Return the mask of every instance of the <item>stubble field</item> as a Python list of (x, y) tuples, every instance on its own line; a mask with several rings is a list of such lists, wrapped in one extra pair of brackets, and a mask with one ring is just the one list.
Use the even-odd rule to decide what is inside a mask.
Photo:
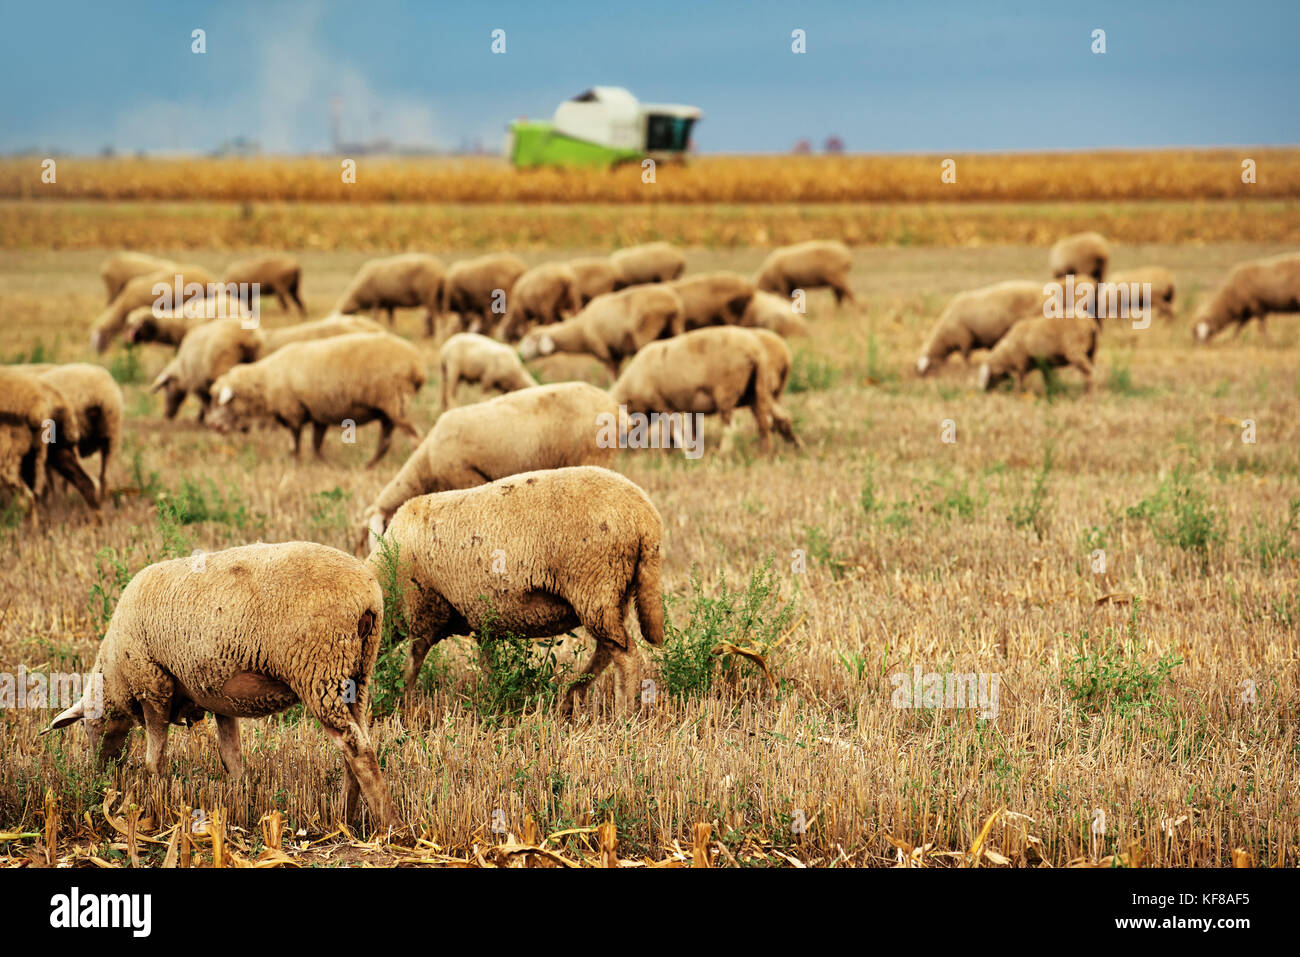
[[(617, 468), (646, 489), (665, 520), (665, 584), (679, 657), (665, 665), (645, 653), (657, 695), (630, 721), (599, 707), (567, 722), (545, 701), (513, 716), (488, 707), (482, 668), (468, 640), (445, 642), (415, 700), (375, 719), (380, 757), (408, 835), (396, 844), (339, 833), (341, 761), (316, 722), (297, 713), (244, 725), (245, 777), (227, 782), (209, 728), (173, 729), (165, 778), (144, 775), (139, 740), (125, 766), (98, 773), (75, 734), (40, 736), (48, 710), (0, 709), (0, 830), (10, 863), (42, 859), (47, 791), (59, 805), (61, 861), (122, 863), (128, 802), (142, 808), (138, 853), (157, 863), (184, 808), (223, 813), (237, 860), (264, 853), (263, 816), (279, 810), (295, 863), (480, 861), (493, 847), (527, 835), (570, 862), (598, 859), (597, 825), (613, 820), (623, 859), (689, 863), (697, 823), (712, 824), (707, 847), (716, 864), (1041, 864), (1286, 865), (1300, 864), (1297, 630), (1300, 619), (1300, 326), (1279, 316), (1264, 344), (1255, 328), (1199, 349), (1191, 345), (1190, 310), (1235, 262), (1294, 248), (1276, 241), (1222, 241), (1116, 246), (1112, 268), (1164, 263), (1179, 280), (1178, 321), (1141, 330), (1106, 328), (1092, 395), (1068, 371), (1024, 395), (979, 393), (959, 359), (924, 382), (910, 372), (927, 328), (952, 292), (1005, 278), (1045, 276), (1046, 249), (1009, 241), (972, 248), (858, 247), (852, 281), (861, 304), (835, 313), (829, 294), (813, 293), (786, 401), (806, 448), (760, 454), (747, 412), (727, 430), (709, 420), (701, 459), (661, 450), (620, 451)], [(350, 550), (357, 516), (414, 446), (402, 435), (377, 470), (361, 470), (375, 437), (363, 428), (354, 447), (328, 437), (325, 464), (291, 462), (283, 429), (224, 438), (195, 424), (192, 403), (171, 423), (145, 387), (170, 352), (149, 346), (128, 355), (118, 346), (103, 358), (125, 384), (127, 443), (109, 478), (117, 492), (96, 518), (72, 495), (58, 492), (40, 531), (12, 524), (0, 532), (0, 665), (82, 672), (92, 663), (115, 559), (132, 571), (151, 557), (263, 540), (311, 539)], [(88, 323), (103, 305), (97, 269), (106, 247), (0, 251), (0, 352), (5, 360), (86, 361)], [(966, 707), (898, 708), (895, 691), (919, 672), (997, 676), (996, 718)], [(771, 560), (765, 623), (747, 632), (731, 617), (714, 633), (690, 615), (727, 586), (742, 593)], [(367, 253), (337, 249), (300, 253), (311, 316), (323, 315)], [(689, 272), (721, 267), (751, 273), (767, 250), (757, 243), (688, 247)], [(409, 310), (397, 325), (425, 351), (431, 376), (416, 410), (422, 434), (438, 415), (436, 351)], [(558, 360), (536, 366), (542, 379), (608, 381), (596, 363)], [(189, 240), (149, 250), (220, 267), (234, 255)], [(733, 652), (702, 675), (714, 638), (760, 652), (771, 676)], [(560, 244), (525, 255), (533, 263), (592, 252)], [(433, 242), (424, 247), (450, 260), (471, 251)], [(33, 218), (49, 212), (14, 203), (4, 215)], [(559, 650), (561, 668), (581, 645), (581, 635)], [(1064, 218), (1085, 219), (1087, 205), (1060, 206)], [(292, 321), (268, 304), (268, 327)], [(1254, 420), (1256, 442), (1242, 442), (1245, 419)], [(792, 608), (767, 632), (777, 606)]]

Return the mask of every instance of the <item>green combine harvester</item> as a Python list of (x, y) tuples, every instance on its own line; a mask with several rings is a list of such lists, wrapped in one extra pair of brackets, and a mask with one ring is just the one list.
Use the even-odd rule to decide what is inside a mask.
[(597, 86), (562, 103), (550, 122), (522, 120), (511, 124), (506, 153), (516, 168), (557, 167), (610, 168), (622, 162), (640, 162), (647, 157), (658, 162), (684, 159), (693, 126), (702, 114), (697, 107), (666, 104), (641, 104), (625, 88)]

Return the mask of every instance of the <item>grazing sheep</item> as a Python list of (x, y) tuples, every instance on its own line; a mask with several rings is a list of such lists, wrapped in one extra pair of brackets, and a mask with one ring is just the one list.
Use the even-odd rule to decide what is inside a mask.
[[(1140, 319), (1146, 317), (1146, 311), (1142, 307), (1141, 295), (1143, 286), (1150, 284), (1150, 310), (1165, 319), (1173, 319), (1174, 313), (1175, 284), (1172, 274), (1167, 268), (1159, 266), (1146, 266), (1135, 269), (1112, 273), (1098, 293), (1113, 298), (1116, 308), (1107, 308), (1105, 314), (1111, 318), (1127, 318)], [(1127, 315), (1119, 315), (1125, 303), (1127, 304)]]
[(390, 328), (394, 323), (394, 309), (400, 307), (423, 307), (426, 311), (424, 322), (427, 330), (432, 330), (434, 320), (439, 313), (446, 270), (442, 262), (434, 255), (409, 253), (369, 261), (362, 266), (347, 288), (333, 311), (342, 314), (381, 309), (386, 311)]
[(617, 274), (616, 290), (639, 284), (665, 282), (679, 278), (687, 268), (685, 256), (666, 242), (656, 242), (614, 251), (609, 258)]
[(1050, 251), (1049, 262), (1052, 275), (1059, 279), (1071, 274), (1091, 277), (1098, 281), (1103, 281), (1110, 257), (1109, 245), (1105, 238), (1096, 232), (1085, 232), (1065, 237), (1054, 244)]
[(144, 725), (147, 741), (146, 768), (151, 775), (164, 773), (169, 724), (192, 724), (209, 712), (215, 714), (218, 752), (230, 777), (243, 774), (238, 719), (267, 717), (301, 701), (345, 757), (344, 806), (349, 820), (355, 817), (362, 792), (378, 825), (389, 825), (393, 809), (369, 736), (369, 687), (382, 633), (383, 594), (373, 573), (357, 559), (327, 546), (306, 542), (249, 545), (153, 564), (138, 572), (123, 591), (95, 659), (90, 682), (79, 703), (55, 716), (46, 731), (84, 722), (90, 749), (101, 765), (124, 756), (133, 724)]
[(292, 343), (320, 340), (355, 333), (377, 333), (385, 331), (381, 325), (368, 317), (357, 315), (331, 315), (320, 319), (265, 331), (265, 344), (257, 358), (262, 358)]
[(4, 459), (0, 464), (0, 481), (20, 494), (32, 508), (31, 515), (36, 520), (34, 508), (36, 501), (46, 490), (47, 471), (56, 472), (73, 485), (92, 508), (99, 509), (99, 501), (93, 480), (82, 469), (76, 455), (80, 434), (78, 417), (73, 406), (54, 385), (43, 380), (38, 373), (22, 367), (0, 367), (0, 426), (4, 427), (3, 447)]
[[(504, 304), (506, 297), (517, 281), (527, 270), (527, 265), (516, 254), (496, 253), (454, 263), (449, 267), (444, 284), (440, 310), (443, 315), (454, 313), (460, 316), (458, 330), (478, 333), (493, 328), (499, 316), (492, 311), (497, 302)], [(427, 327), (426, 332), (432, 336), (434, 330)]]
[(1015, 324), (995, 346), (979, 370), (978, 387), (986, 392), (1009, 376), (1015, 376), (1018, 389), (1023, 389), (1023, 376), (1037, 368), (1071, 365), (1085, 375), (1086, 391), (1091, 391), (1093, 366), (1101, 332), (1100, 322), (1095, 318), (1097, 283), (1075, 276), (1073, 293), (1068, 287), (1048, 316), (1039, 310)]
[(444, 409), (452, 409), (455, 390), (461, 382), (478, 382), (482, 388), (508, 392), (536, 386), (538, 382), (525, 370), (514, 348), (482, 335), (471, 333), (458, 333), (447, 339), (440, 350), (442, 401)]
[(837, 241), (814, 240), (777, 249), (767, 256), (756, 274), (755, 282), (758, 289), (789, 298), (796, 289), (807, 290), (826, 286), (833, 290), (837, 306), (846, 300), (853, 304), (855, 299), (847, 282), (852, 263), (851, 253), (844, 243)]
[(161, 309), (147, 306), (134, 309), (129, 313), (124, 328), (124, 340), (129, 344), (152, 342), (178, 346), (188, 331), (204, 322), (219, 318), (254, 319), (253, 314), (239, 298), (227, 292), (217, 296), (187, 301), (178, 309)]
[(765, 328), (786, 338), (807, 335), (807, 325), (802, 316), (794, 311), (792, 302), (789, 298), (762, 291), (757, 291), (737, 324), (749, 328)]
[(599, 359), (616, 379), (622, 361), (651, 341), (679, 334), (685, 330), (682, 300), (670, 284), (652, 284), (632, 287), (597, 297), (572, 318), (560, 323), (539, 327), (529, 331), (520, 342), (520, 354), (525, 360), (557, 353), (589, 353)]
[(292, 343), (251, 364), (232, 368), (210, 386), (216, 399), (209, 425), (223, 433), (237, 428), (246, 432), (255, 419), (271, 419), (288, 428), (293, 438), (292, 455), (299, 458), (302, 427), (311, 422), (315, 457), (322, 460), (321, 446), (327, 429), (350, 421), (355, 427), (379, 420), (382, 430), (376, 451), (366, 468), (373, 467), (387, 452), (395, 426), (419, 441), (420, 435), (408, 417), (409, 405), (427, 379), (420, 353), (409, 342), (387, 333), (357, 333), (313, 341)]
[(78, 436), (75, 445), (78, 455), (83, 459), (96, 454), (100, 455), (98, 487), (98, 497), (101, 502), (108, 491), (106, 478), (109, 462), (120, 444), (124, 417), (124, 402), (122, 392), (112, 375), (103, 367), (86, 362), (39, 367), (38, 377), (58, 391), (67, 403), (76, 420)]
[[(104, 352), (115, 335), (122, 330), (131, 311), (143, 307), (174, 309), (181, 306), (186, 302), (198, 300), (224, 292), (224, 287), (218, 287), (213, 276), (202, 267), (187, 265), (165, 267), (155, 272), (137, 276), (128, 281), (92, 325), (91, 346), (97, 352)], [(174, 302), (178, 282), (182, 303)], [(163, 297), (169, 298), (166, 304), (158, 302)], [(162, 292), (162, 286), (171, 292)]]
[(1300, 312), (1300, 253), (1287, 253), (1272, 257), (1238, 264), (1232, 269), (1224, 283), (1198, 310), (1193, 326), (1197, 343), (1204, 343), (1230, 324), (1236, 324), (1236, 337), (1240, 332), (1252, 317), (1258, 320), (1262, 337), (1267, 338), (1265, 319), (1270, 312)]
[(1044, 302), (1055, 294), (1056, 283), (1045, 283), (1034, 280), (1011, 280), (962, 292), (953, 297), (940, 315), (925, 344), (916, 365), (918, 374), (924, 376), (932, 371), (954, 352), (959, 352), (967, 362), (973, 349), (991, 349), (1016, 322), (1036, 314), (1041, 315)]
[(798, 447), (802, 444), (793, 431), (791, 419), (778, 402), (790, 372), (791, 355), (781, 336), (764, 329), (723, 327), (698, 330), (645, 346), (633, 358), (610, 390), (614, 401), (631, 413), (717, 413), (727, 425), (734, 410), (742, 405), (750, 408), (756, 421), (763, 451), (769, 451), (772, 426), (788, 441)]
[(533, 323), (547, 324), (556, 323), (582, 309), (577, 277), (572, 268), (564, 263), (546, 263), (529, 269), (516, 282), (509, 295), (507, 312), (498, 329), (498, 338), (508, 341), (518, 340)]
[(134, 252), (119, 252), (109, 256), (101, 265), (100, 274), (107, 291), (107, 302), (111, 303), (130, 280), (138, 276), (155, 273), (164, 270), (176, 271), (179, 267), (172, 260)]
[(223, 319), (203, 323), (193, 329), (183, 338), (175, 356), (159, 374), (151, 385), (151, 392), (166, 389), (165, 417), (174, 418), (187, 395), (194, 394), (200, 403), (197, 421), (203, 422), (211, 406), (212, 384), (221, 376), (236, 365), (255, 361), (264, 349), (265, 335), (257, 328), (248, 329), (240, 319)]
[(583, 307), (598, 296), (614, 291), (618, 283), (618, 273), (609, 257), (586, 257), (569, 261), (569, 265), (577, 276), (581, 303)]
[[(663, 643), (663, 608), (660, 584), (662, 521), (650, 498), (635, 483), (608, 469), (587, 466), (527, 472), (475, 488), (425, 495), (406, 502), (394, 515), (384, 540), (396, 547), (402, 606), (412, 639), (405, 675), (409, 694), (431, 645), (450, 635), (509, 633), (533, 639), (553, 638), (582, 625), (597, 643), (593, 655), (565, 696), (564, 711), (571, 712), (575, 696), (613, 663), (616, 669), (615, 708), (635, 708), (640, 684), (641, 658), (623, 624), (634, 596), (643, 641), (656, 646)], [(384, 550), (370, 556), (371, 569), (384, 568)]]
[(585, 383), (570, 382), (532, 387), (445, 412), (400, 469), (364, 513), (359, 550), (369, 535), (372, 548), (397, 509), (410, 498), (429, 493), (471, 487), (521, 472), (584, 465), (611, 466), (616, 452), (614, 446), (602, 447), (598, 442), (598, 419), (617, 414), (617, 406), (606, 391)]
[(690, 330), (713, 325), (731, 325), (740, 323), (755, 293), (755, 286), (749, 279), (736, 273), (716, 272), (676, 280), (667, 284), (681, 297), (685, 329)]
[(229, 265), (226, 270), (224, 280), (228, 284), (246, 284), (251, 287), (256, 285), (259, 293), (274, 293), (281, 307), (286, 313), (289, 309), (289, 299), (293, 301), (302, 317), (306, 317), (307, 311), (300, 295), (301, 267), (295, 258), (284, 255), (274, 255), (238, 261)]

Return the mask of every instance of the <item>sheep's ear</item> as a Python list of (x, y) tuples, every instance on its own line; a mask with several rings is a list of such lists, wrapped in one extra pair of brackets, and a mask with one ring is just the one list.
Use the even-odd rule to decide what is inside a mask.
[(232, 387), (228, 385), (224, 385), (220, 393), (218, 399), (218, 405), (223, 406), (231, 402), (234, 397), (234, 393)]
[(78, 701), (78, 703), (62, 712), (53, 719), (48, 727), (40, 733), (45, 734), (57, 729), (62, 728), (85, 719), (84, 701)]
[(165, 370), (154, 381), (150, 388), (150, 392), (156, 392), (166, 386), (171, 379), (171, 374)]
[(541, 355), (551, 355), (555, 350), (555, 344), (553, 339), (548, 335), (543, 335), (538, 342), (538, 348)]

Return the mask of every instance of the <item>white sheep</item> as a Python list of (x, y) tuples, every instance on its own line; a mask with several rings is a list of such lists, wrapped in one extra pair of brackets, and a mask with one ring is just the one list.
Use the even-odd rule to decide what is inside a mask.
[(202, 267), (190, 265), (172, 265), (151, 273), (136, 276), (125, 283), (118, 294), (92, 324), (91, 345), (96, 352), (105, 352), (113, 337), (122, 330), (131, 311), (143, 307), (176, 310), (186, 303), (225, 293), (225, 287), (217, 283), (214, 276)]
[(420, 353), (409, 342), (387, 333), (358, 333), (290, 344), (251, 364), (235, 366), (211, 384), (210, 391), (216, 398), (208, 423), (223, 434), (235, 429), (247, 431), (255, 420), (274, 420), (289, 430), (293, 438), (292, 455), (299, 458), (302, 429), (310, 422), (313, 432), (313, 450), (318, 460), (322, 458), (321, 448), (327, 429), (333, 426), (359, 426), (378, 420), (382, 430), (376, 450), (366, 468), (375, 466), (387, 452), (395, 427), (419, 441), (419, 433), (408, 418), (410, 404), (427, 379)]
[(755, 293), (738, 324), (750, 328), (765, 328), (786, 338), (808, 335), (807, 325), (802, 316), (794, 310), (794, 302), (789, 298), (760, 290)]
[(193, 723), (209, 712), (215, 714), (218, 751), (228, 773), (235, 778), (243, 773), (238, 719), (267, 717), (301, 701), (345, 757), (344, 806), (348, 818), (354, 818), (363, 792), (376, 823), (384, 827), (392, 821), (392, 803), (369, 738), (369, 686), (382, 634), (383, 594), (375, 577), (362, 562), (334, 548), (307, 542), (249, 545), (153, 564), (136, 574), (120, 596), (81, 701), (54, 717), (47, 731), (83, 722), (91, 749), (101, 764), (123, 757), (132, 725), (143, 725), (146, 733), (146, 768), (151, 775), (164, 773), (169, 724)]
[(461, 331), (480, 332), (491, 329), (503, 313), (507, 296), (518, 280), (527, 270), (526, 263), (516, 255), (507, 253), (494, 253), (472, 259), (455, 262), (448, 269), (444, 284), (441, 305), (441, 314), (456, 314), (460, 317), (458, 326)]
[(165, 270), (175, 271), (180, 268), (174, 261), (167, 259), (137, 252), (120, 252), (109, 255), (101, 265), (100, 274), (107, 290), (107, 302), (111, 302), (118, 295), (125, 284), (137, 276), (150, 274)]
[(307, 311), (300, 296), (301, 266), (295, 258), (285, 255), (272, 255), (237, 261), (230, 264), (225, 272), (223, 281), (229, 285), (245, 285), (256, 288), (259, 294), (271, 293), (276, 296), (281, 307), (285, 312), (289, 312), (289, 300), (293, 302), (302, 317), (306, 317)]
[(385, 331), (381, 325), (370, 318), (360, 315), (335, 315), (265, 331), (265, 343), (257, 358), (262, 358), (290, 344), (330, 338), (355, 333), (379, 333)]
[(777, 249), (767, 256), (757, 272), (755, 280), (758, 289), (788, 298), (798, 289), (807, 290), (824, 287), (832, 288), (838, 306), (846, 300), (852, 304), (855, 300), (847, 281), (852, 265), (852, 256), (847, 246), (840, 241), (813, 240)]
[(598, 257), (586, 257), (570, 260), (568, 264), (573, 270), (578, 280), (581, 304), (585, 306), (596, 297), (613, 291), (617, 288), (619, 275), (611, 259), (605, 256)]
[(556, 323), (581, 310), (581, 297), (577, 277), (572, 268), (564, 263), (546, 263), (531, 268), (518, 279), (509, 293), (506, 314), (497, 328), (497, 337), (506, 341), (514, 341), (520, 338), (531, 325)]
[(1034, 314), (1051, 294), (1050, 286), (1060, 285), (1032, 280), (1011, 280), (959, 293), (950, 300), (933, 327), (916, 364), (918, 374), (924, 376), (933, 371), (952, 353), (959, 352), (967, 362), (973, 350), (992, 348), (1015, 323)]
[(1204, 343), (1229, 325), (1236, 324), (1235, 335), (1239, 336), (1246, 323), (1254, 317), (1259, 322), (1261, 335), (1267, 338), (1265, 319), (1269, 313), (1300, 313), (1300, 253), (1287, 253), (1273, 257), (1241, 263), (1233, 267), (1225, 281), (1198, 310), (1193, 326), (1196, 342)]
[(482, 335), (471, 333), (457, 333), (446, 340), (439, 352), (441, 376), (442, 403), (445, 410), (452, 408), (456, 389), (461, 382), (476, 382), (483, 388), (507, 392), (537, 386), (537, 381), (524, 367), (517, 353), (509, 346)]
[(685, 330), (691, 330), (713, 325), (733, 325), (741, 322), (755, 293), (755, 285), (748, 278), (736, 273), (719, 271), (682, 278), (666, 284), (681, 297)]
[(584, 465), (611, 466), (617, 451), (614, 444), (600, 444), (598, 422), (618, 413), (616, 404), (606, 391), (579, 381), (532, 387), (442, 413), (429, 433), (364, 512), (358, 550), (369, 540), (372, 548), (397, 509), (410, 498), (429, 493), (469, 487), (526, 471)]
[(664, 282), (679, 278), (686, 269), (686, 257), (666, 242), (660, 241), (617, 250), (608, 257), (617, 274), (616, 290), (639, 284)]
[(173, 419), (187, 395), (193, 394), (201, 404), (197, 420), (203, 423), (210, 409), (213, 381), (238, 364), (256, 361), (265, 346), (265, 335), (257, 328), (245, 328), (245, 323), (238, 319), (222, 319), (200, 324), (185, 335), (175, 355), (152, 382), (151, 391), (165, 390), (166, 401), (165, 416)]
[(21, 496), (29, 507), (29, 516), (37, 523), (36, 500), (45, 490), (48, 471), (56, 472), (76, 488), (91, 508), (98, 510), (100, 503), (94, 482), (81, 467), (76, 452), (80, 436), (79, 421), (75, 410), (59, 390), (36, 373), (20, 366), (0, 367), (0, 426), (5, 431), (0, 440), (0, 484)]
[(1052, 276), (1059, 279), (1071, 274), (1090, 277), (1098, 281), (1104, 280), (1110, 257), (1109, 243), (1097, 232), (1085, 232), (1064, 237), (1052, 246), (1049, 256), (1049, 265)]
[(101, 502), (108, 491), (107, 472), (110, 461), (121, 443), (124, 414), (124, 401), (121, 389), (109, 371), (100, 366), (87, 363), (18, 367), (28, 369), (59, 392), (76, 418), (78, 435), (75, 445), (78, 455), (83, 459), (99, 454), (98, 498)]
[(613, 663), (616, 669), (615, 700), (618, 709), (636, 706), (642, 662), (624, 623), (634, 596), (642, 640), (657, 646), (664, 642), (661, 582), (662, 519), (644, 490), (621, 475), (600, 467), (576, 467), (527, 472), (473, 488), (426, 495), (407, 501), (391, 519), (382, 548), (369, 556), (370, 567), (381, 570), (396, 550), (397, 580), (403, 584), (402, 608), (412, 639), (405, 675), (409, 694), (431, 645), (450, 635), (509, 633), (534, 640), (555, 637), (582, 625), (596, 643), (595, 652), (565, 696), (564, 711), (571, 711), (575, 697)]
[(580, 353), (592, 355), (601, 361), (613, 377), (617, 377), (621, 362), (654, 340), (680, 334), (686, 328), (682, 299), (670, 283), (635, 286), (596, 297), (575, 316), (565, 321), (532, 329), (520, 341), (520, 355), (527, 360), (557, 353)]
[(347, 314), (378, 309), (386, 311), (390, 328), (394, 323), (394, 309), (401, 307), (424, 307), (426, 332), (432, 333), (434, 321), (441, 311), (441, 301), (446, 269), (441, 260), (430, 254), (409, 253), (367, 261), (361, 268), (345, 290), (333, 312)]
[(987, 391), (1009, 376), (1016, 377), (1017, 388), (1023, 389), (1024, 374), (1045, 367), (1074, 366), (1085, 376), (1086, 390), (1091, 392), (1093, 368), (1102, 328), (1097, 318), (1097, 284), (1087, 277), (1076, 276), (1069, 280), (1051, 309), (1040, 309), (1013, 325), (991, 351), (978, 373), (978, 387)]
[(770, 432), (773, 427), (796, 448), (802, 444), (794, 433), (791, 418), (778, 402), (788, 379), (791, 363), (790, 351), (780, 336), (767, 330), (727, 326), (697, 330), (644, 346), (633, 358), (610, 389), (612, 399), (630, 413), (685, 413), (718, 414), (727, 425), (736, 407), (749, 406), (756, 421), (763, 450), (770, 451)]

